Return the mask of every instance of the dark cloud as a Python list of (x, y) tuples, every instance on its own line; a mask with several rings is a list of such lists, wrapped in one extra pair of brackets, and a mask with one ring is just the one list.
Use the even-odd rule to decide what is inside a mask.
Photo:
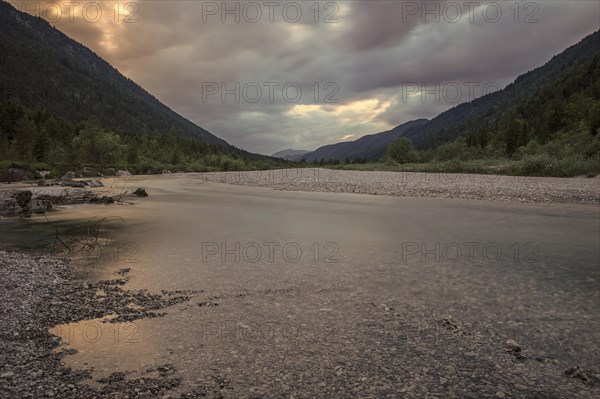
[[(222, 2), (168, 1), (140, 1), (135, 17), (138, 23), (115, 23), (110, 4), (104, 3), (103, 19), (94, 24), (77, 17), (73, 23), (64, 18), (54, 23), (58, 28), (91, 48), (176, 111), (233, 144), (257, 152), (272, 153), (283, 148), (313, 149), (352, 134), (358, 137), (386, 129), (415, 118), (431, 117), (470, 98), (466, 89), (461, 99), (433, 101), (432, 97), (405, 96), (417, 84), (426, 83), (426, 87), (463, 85), (467, 82), (477, 82), (482, 86), (493, 83), (503, 86), (520, 74), (543, 64), (553, 56), (598, 28), (599, 10), (597, 1), (579, 1), (576, 7), (569, 1), (536, 2), (520, 1), (518, 15), (514, 15), (514, 2), (484, 2), (470, 14), (462, 1), (350, 1), (320, 2), (319, 12), (315, 15), (314, 2), (300, 2), (303, 17), (294, 24), (280, 12), (289, 2), (283, 2), (275, 11), (272, 24), (264, 7), (262, 19), (250, 24), (242, 14), (240, 23), (235, 23), (231, 15), (224, 24), (220, 15), (207, 15), (205, 8), (216, 4), (220, 9)], [(269, 102), (267, 90), (255, 104), (242, 95), (238, 103), (230, 94), (223, 103), (219, 94), (203, 99), (203, 89), (208, 84), (225, 84), (231, 89), (237, 81), (240, 85), (278, 82), (274, 102)], [(298, 83), (303, 94), (297, 103), (284, 100), (281, 89), (287, 83)], [(324, 103), (325, 97), (333, 91), (324, 89), (327, 83), (333, 83), (338, 103)], [(422, 15), (423, 3), (429, 10), (440, 9), (439, 23), (432, 14)], [(493, 3), (501, 5), (502, 15), (496, 22)], [(461, 6), (462, 16), (456, 20), (456, 5)], [(316, 82), (320, 92), (315, 99)]]

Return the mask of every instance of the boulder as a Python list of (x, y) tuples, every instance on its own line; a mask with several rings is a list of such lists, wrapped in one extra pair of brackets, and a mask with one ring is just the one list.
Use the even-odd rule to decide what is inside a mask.
[(72, 181), (62, 181), (60, 185), (65, 186), (77, 188), (82, 188), (86, 187), (86, 182), (76, 181), (70, 180)]
[(117, 170), (115, 174), (117, 176), (132, 176), (132, 173), (127, 170)]
[(36, 198), (31, 201), (29, 205), (29, 209), (30, 211), (35, 213), (42, 214), (46, 212), (47, 211), (52, 209), (52, 203), (48, 200), (37, 198)]
[(148, 195), (145, 189), (141, 188), (137, 188), (133, 193), (133, 195), (135, 195), (139, 197), (147, 197)]
[(73, 181), (73, 180), (76, 176), (75, 172), (69, 171), (64, 175), (62, 176), (60, 180), (63, 182), (68, 182)]
[(15, 194), (14, 197), (16, 200), (18, 205), (22, 208), (27, 208), (28, 205), (32, 198), (32, 192), (28, 190), (24, 190)]
[(89, 184), (91, 188), (92, 187), (104, 187), (103, 183), (97, 180), (91, 180)]
[(15, 198), (3, 198), (5, 199), (0, 199), (0, 214), (13, 215), (15, 215), (22, 211), (22, 208), (18, 206), (17, 202)]

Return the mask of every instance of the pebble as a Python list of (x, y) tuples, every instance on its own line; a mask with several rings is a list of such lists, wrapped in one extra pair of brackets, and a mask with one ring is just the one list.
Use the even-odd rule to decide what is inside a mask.
[(518, 343), (515, 341), (511, 339), (508, 339), (505, 344), (507, 349), (511, 350), (515, 352), (520, 352), (521, 350), (521, 349)]

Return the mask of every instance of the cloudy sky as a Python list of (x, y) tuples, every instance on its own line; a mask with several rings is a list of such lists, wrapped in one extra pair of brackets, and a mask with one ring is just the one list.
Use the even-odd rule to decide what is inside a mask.
[[(287, 148), (312, 150), (323, 145), (382, 131), (416, 118), (430, 118), (453, 106), (504, 86), (520, 74), (543, 64), (553, 56), (599, 28), (600, 4), (597, 0), (561, 1), (359, 1), (181, 1), (177, 0), (119, 1), (92, 2), (78, 1), (28, 2), (29, 13), (42, 16), (68, 35), (89, 47), (177, 112), (229, 142), (250, 151), (268, 154)], [(20, 2), (12, 2), (18, 9), (24, 9)]]

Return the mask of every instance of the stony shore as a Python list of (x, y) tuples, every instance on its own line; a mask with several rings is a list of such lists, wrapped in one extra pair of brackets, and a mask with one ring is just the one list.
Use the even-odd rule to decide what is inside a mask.
[[(0, 399), (33, 398), (161, 398), (182, 384), (173, 365), (166, 364), (147, 369), (143, 378), (129, 379), (118, 373), (93, 385), (85, 383), (91, 381), (91, 370), (72, 370), (65, 367), (62, 358), (70, 354), (70, 350), (57, 351), (61, 339), (49, 333), (48, 329), (60, 324), (112, 316), (106, 322), (130, 321), (150, 317), (161, 317), (163, 308), (189, 300), (193, 296), (193, 292), (164, 292), (160, 294), (152, 294), (145, 291), (129, 291), (120, 287), (126, 283), (128, 269), (119, 271), (114, 280), (86, 282), (74, 278), (69, 262), (59, 259), (0, 251), (0, 352)], [(199, 397), (194, 392), (179, 397)], [(106, 295), (97, 295), (100, 290)]]
[[(163, 292), (160, 296), (143, 291), (127, 291), (121, 287), (127, 280), (128, 269), (118, 271), (114, 280), (88, 282), (75, 279), (69, 263), (62, 260), (10, 252), (0, 252), (0, 309), (2, 328), (0, 335), (0, 398), (239, 398), (287, 398), (276, 390), (257, 395), (243, 387), (237, 392), (226, 384), (189, 391), (173, 364), (148, 365), (144, 374), (133, 378), (122, 372), (116, 372), (107, 377), (94, 380), (92, 369), (74, 370), (65, 366), (63, 357), (72, 354), (72, 349), (59, 349), (60, 339), (47, 332), (49, 328), (64, 323), (114, 316), (104, 320), (109, 323), (161, 316), (161, 310), (172, 305), (190, 300), (195, 292)], [(600, 380), (597, 372), (566, 365), (553, 359), (544, 357), (512, 340), (504, 341), (492, 330), (474, 328), (451, 318), (439, 318), (431, 326), (418, 309), (407, 313), (403, 303), (373, 303), (369, 318), (374, 323), (370, 328), (371, 339), (377, 342), (376, 346), (366, 348), (359, 357), (364, 359), (359, 363), (340, 363), (332, 370), (323, 370), (326, 374), (336, 372), (339, 385), (305, 386), (294, 397), (317, 397), (319, 391), (327, 397), (351, 398), (356, 397), (416, 398), (425, 397), (476, 398), (480, 397), (513, 398), (588, 398), (597, 397)], [(398, 330), (425, 331), (435, 327), (435, 346), (430, 340), (397, 337), (388, 328), (395, 324)], [(402, 339), (404, 350), (400, 352), (388, 352), (385, 348), (395, 348), (398, 339)], [(344, 370), (361, 369), (362, 380), (357, 374), (343, 378)], [(381, 363), (385, 357), (387, 366), (373, 366), (370, 362)], [(379, 333), (378, 324), (383, 322), (387, 327)], [(310, 369), (325, 367), (313, 363)], [(290, 370), (280, 370), (284, 377)]]
[(200, 178), (206, 181), (248, 186), (267, 187), (278, 190), (353, 193), (410, 197), (431, 197), (502, 201), (524, 203), (537, 203), (596, 204), (600, 203), (600, 177), (589, 178), (585, 177), (567, 178), (529, 177), (470, 174), (455, 174), (412, 172), (355, 171), (306, 168), (308, 169), (289, 169), (266, 171), (218, 172), (202, 174)]
[(116, 195), (106, 190), (98, 191), (93, 191), (86, 188), (57, 186), (43, 187), (38, 187), (25, 184), (21, 184), (21, 188), (13, 189), (4, 189), (0, 190), (0, 216), (29, 216), (34, 213), (39, 214), (43, 214), (54, 209), (57, 206), (64, 205), (87, 204), (98, 204), (131, 203), (132, 198), (138, 197), (148, 196), (144, 189), (140, 188), (132, 192), (123, 192)]

